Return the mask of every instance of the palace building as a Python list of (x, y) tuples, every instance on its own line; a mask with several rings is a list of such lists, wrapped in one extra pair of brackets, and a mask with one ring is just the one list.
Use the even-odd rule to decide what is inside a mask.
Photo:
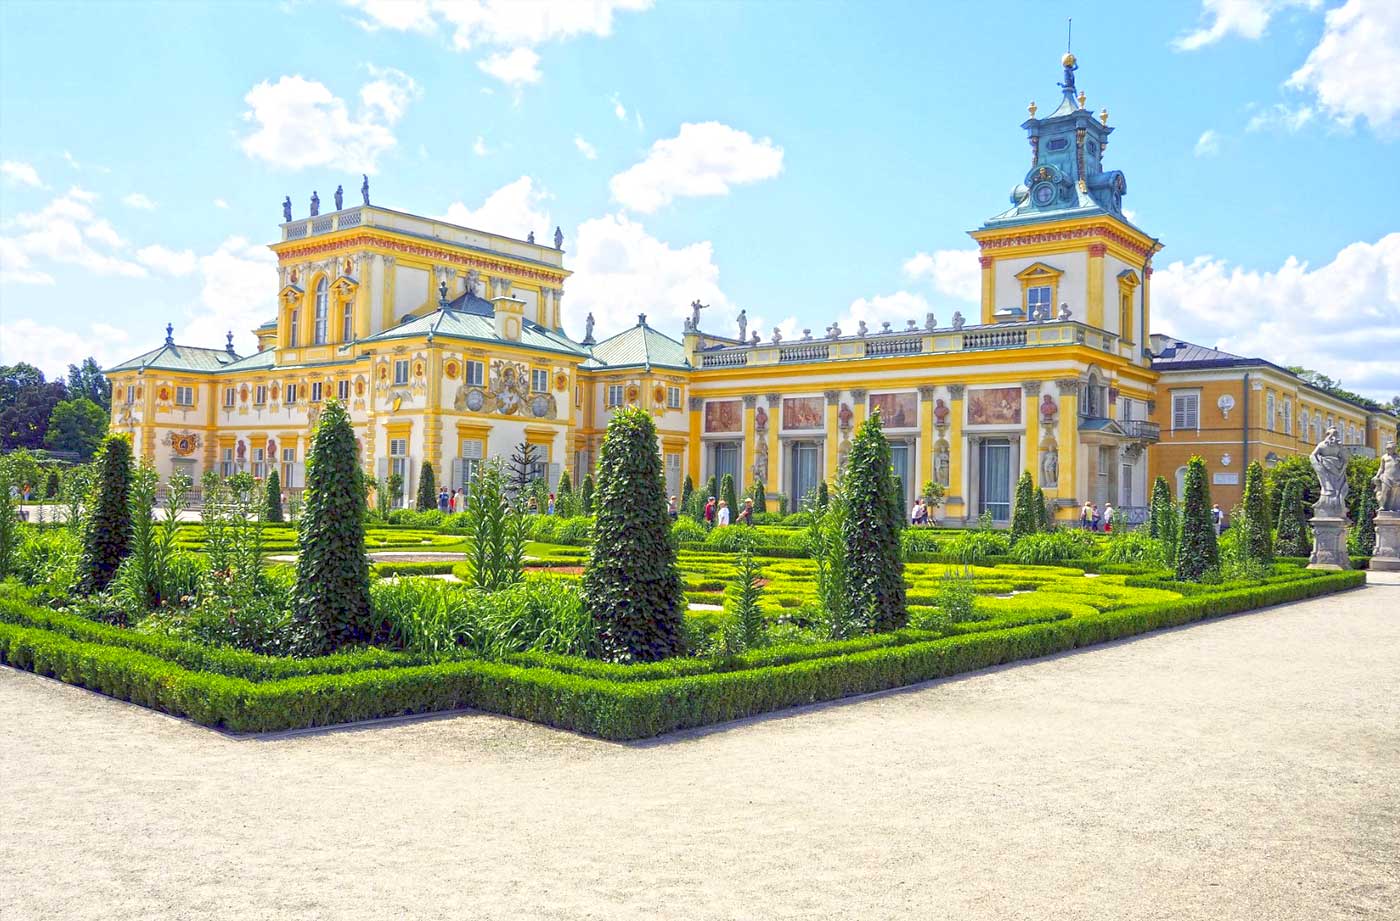
[(638, 318), (636, 326), (602, 341), (570, 338), (561, 323), (566, 278), (560, 232), (550, 247), (371, 205), (366, 185), (362, 204), (283, 223), (278, 243), (278, 314), (256, 330), (260, 351), (245, 357), (223, 350), (165, 343), (112, 369), (114, 430), (132, 433), (137, 454), (163, 474), (248, 471), (260, 478), (275, 466), (290, 491), (303, 487), (306, 452), (323, 402), (334, 397), (348, 405), (370, 477), (399, 473), (411, 498), (424, 462), (450, 487), (465, 486), (484, 457), (508, 457), (522, 441), (539, 446), (539, 474), (554, 484), (566, 468), (577, 482), (593, 465), (612, 410), (635, 404), (655, 415), (669, 493), (679, 495), (682, 478), (732, 475), (740, 490), (761, 479), (774, 508), (790, 510), (822, 480), (835, 480), (858, 423), (878, 408), (907, 498), (927, 479), (945, 486), (945, 520), (1009, 519), (1015, 480), (1029, 470), (1063, 518), (1073, 518), (1085, 499), (1133, 510), (1144, 507), (1153, 475), (1174, 476), (1189, 452), (1233, 453), (1212, 412), (1241, 425), (1245, 443), (1235, 458), (1210, 460), (1229, 478), (1249, 460), (1302, 451), (1319, 423), (1348, 425), (1376, 449), (1386, 417), (1315, 391), (1269, 363), (1211, 364), (1245, 359), (1151, 336), (1151, 263), (1162, 244), (1124, 217), (1125, 176), (1102, 165), (1111, 132), (1107, 110), (1092, 114), (1075, 84), (1076, 60), (1067, 53), (1057, 107), (1042, 117), (1029, 106), (1027, 171), (1011, 193), (1010, 207), (970, 233), (981, 250), (981, 313), (825, 332), (788, 341), (703, 329), (698, 303), (678, 340)]

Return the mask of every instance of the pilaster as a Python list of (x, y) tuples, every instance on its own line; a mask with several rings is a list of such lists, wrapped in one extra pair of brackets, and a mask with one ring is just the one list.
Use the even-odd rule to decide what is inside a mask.
[(983, 255), (978, 257), (981, 270), (981, 322), (986, 325), (995, 322), (995, 288), (994, 257)]
[(962, 384), (953, 384), (948, 387), (950, 399), (949, 425), (947, 438), (949, 446), (949, 491), (955, 493), (952, 498), (958, 502), (947, 502), (949, 517), (953, 517), (952, 505), (960, 504), (959, 515), (965, 520), (970, 518), (973, 505), (971, 488), (965, 477), (966, 473), (973, 465), (966, 457), (967, 447), (962, 436), (964, 420), (964, 402), (966, 387)]
[(824, 453), (825, 478), (829, 483), (834, 482), (838, 471), (838, 459), (841, 435), (839, 421), (840, 390), (829, 390), (824, 393), (826, 404), (826, 441)]
[(852, 400), (853, 420), (853, 429), (859, 427), (865, 420), (868, 408), (867, 401), (868, 390), (856, 388), (849, 391)]
[[(753, 481), (752, 471), (757, 452), (757, 437), (755, 417), (758, 397), (751, 394), (742, 396), (744, 419), (743, 425), (744, 436), (741, 446), (741, 458), (739, 482), (736, 482), (736, 492), (741, 498)], [(737, 517), (737, 510), (733, 510), (733, 514)]]
[(1094, 243), (1088, 247), (1088, 261), (1086, 323), (1097, 329), (1105, 329), (1104, 310), (1104, 285), (1106, 244)]
[(934, 479), (934, 448), (937, 440), (933, 424), (933, 405), (935, 389), (932, 385), (918, 386), (919, 402), (919, 441), (922, 447), (916, 468), (919, 472), (917, 477), (919, 482), (915, 484), (915, 491), (921, 490), (924, 481)]
[(691, 397), (688, 402), (689, 448), (687, 459), (687, 472), (697, 489), (702, 488), (700, 483), (701, 473), (701, 453), (703, 449), (703, 444), (701, 439), (702, 429), (702, 414), (704, 402), (703, 398)]
[(1038, 400), (1042, 387), (1042, 381), (1027, 381), (1022, 383), (1024, 408), (1023, 415), (1026, 437), (1026, 448), (1021, 469), (1030, 472), (1039, 486), (1040, 475), (1037, 466), (1039, 440), (1038, 425)]
[(782, 485), (782, 458), (779, 443), (778, 434), (780, 425), (781, 395), (775, 392), (764, 395), (767, 406), (768, 420), (765, 436), (767, 443), (769, 471), (768, 478), (765, 482), (765, 490), (767, 494), (779, 494), (784, 492)]
[(1079, 381), (1075, 378), (1063, 378), (1056, 381), (1059, 419), (1056, 439), (1059, 453), (1059, 484), (1055, 491), (1057, 498), (1081, 502), (1083, 497), (1087, 497), (1087, 482), (1081, 484), (1080, 447), (1077, 436), (1077, 425), (1078, 417), (1077, 404)]

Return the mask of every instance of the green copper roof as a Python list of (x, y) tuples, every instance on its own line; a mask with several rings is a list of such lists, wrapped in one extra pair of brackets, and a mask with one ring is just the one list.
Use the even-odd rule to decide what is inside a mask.
[(242, 358), (226, 366), (223, 370), (232, 371), (267, 370), (275, 367), (275, 353), (273, 349), (266, 349)]
[(163, 346), (105, 370), (109, 373), (145, 369), (201, 373), (212, 373), (223, 370), (238, 361), (240, 357), (226, 349), (212, 349), (178, 345), (168, 341)]
[(644, 319), (635, 326), (611, 337), (592, 347), (592, 358), (583, 366), (591, 368), (647, 366), (686, 369), (690, 368), (683, 345), (646, 325)]
[[(509, 341), (497, 335), (493, 317), (448, 308), (440, 309), (359, 341), (364, 344), (403, 338), (431, 335), (435, 338), (441, 337), (499, 342)], [(586, 351), (561, 333), (547, 329), (532, 321), (524, 320), (519, 344), (523, 347), (581, 356), (587, 355)]]

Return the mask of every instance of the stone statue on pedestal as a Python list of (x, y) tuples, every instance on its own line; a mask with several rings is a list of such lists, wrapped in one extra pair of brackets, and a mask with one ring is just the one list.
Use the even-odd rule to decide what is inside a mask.
[(368, 206), (370, 204), (369, 191), (369, 186), (367, 174), (362, 174), (362, 184), (361, 191), (364, 205)]
[(1369, 566), (1372, 571), (1400, 571), (1400, 458), (1397, 454), (1397, 444), (1393, 441), (1387, 444), (1381, 457), (1378, 472), (1372, 481), (1378, 509), (1375, 518), (1375, 542)]
[(282, 204), (284, 218), (284, 222), (290, 222), (292, 219), (292, 207), (290, 198), (288, 195)]
[(959, 310), (953, 314), (952, 326), (955, 331), (960, 330), (965, 326), (965, 319)]
[(1319, 480), (1320, 496), (1313, 508), (1314, 516), (1312, 520), (1313, 547), (1308, 569), (1346, 570), (1350, 568), (1347, 541), (1346, 499), (1348, 492), (1346, 473), (1348, 453), (1340, 441), (1336, 428), (1331, 426), (1311, 453), (1310, 460)]
[(343, 185), (338, 185), (334, 194), (335, 207), (337, 211), (342, 210), (343, 206)]
[(1387, 444), (1379, 461), (1379, 469), (1372, 482), (1374, 488), (1378, 513), (1389, 513), (1400, 514), (1400, 456), (1397, 456), (1397, 445), (1393, 441)]
[(317, 192), (313, 190), (310, 202), (310, 216), (314, 217), (319, 215), (319, 211), (320, 201)]
[(594, 340), (594, 330), (595, 320), (593, 314), (588, 312), (585, 322), (585, 335), (583, 341), (584, 344), (593, 344)]
[(747, 332), (747, 317), (745, 309), (741, 309), (737, 317), (738, 331), (738, 338), (741, 342), (746, 338)]

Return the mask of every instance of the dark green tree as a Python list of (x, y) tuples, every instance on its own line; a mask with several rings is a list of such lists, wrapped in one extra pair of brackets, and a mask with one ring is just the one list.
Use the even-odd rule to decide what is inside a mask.
[(907, 620), (900, 539), (903, 511), (894, 503), (890, 446), (882, 431), (880, 413), (876, 410), (858, 427), (848, 459), (844, 483), (846, 515), (841, 527), (849, 582), (850, 610), (873, 632), (886, 632), (904, 627)]
[(1278, 556), (1301, 557), (1309, 555), (1310, 549), (1307, 531), (1306, 514), (1301, 501), (1301, 485), (1295, 481), (1285, 483), (1284, 492), (1279, 506), (1275, 551)]
[(1163, 476), (1157, 476), (1154, 482), (1151, 494), (1148, 523), (1148, 536), (1155, 539), (1164, 539), (1163, 529), (1166, 525), (1166, 517), (1174, 515), (1173, 501), (1168, 480)]
[(537, 477), (538, 447), (528, 442), (522, 442), (516, 448), (511, 457), (506, 474), (508, 495), (512, 501), (524, 502), (530, 491), (531, 485)]
[(431, 463), (425, 461), (422, 466), (416, 498), (416, 511), (431, 511), (437, 509), (437, 487), (434, 470)]
[(751, 490), (751, 497), (754, 503), (754, 508), (755, 514), (766, 512), (767, 508), (767, 502), (764, 482), (760, 479), (756, 479)]
[[(827, 481), (823, 480), (818, 483), (816, 500), (818, 508), (825, 510), (829, 505), (829, 489)], [(800, 501), (806, 497), (795, 497)]]
[(55, 405), (48, 421), (44, 442), (45, 446), (51, 450), (77, 453), (82, 461), (90, 460), (105, 435), (108, 427), (108, 413), (97, 404), (85, 398), (61, 401)]
[(111, 384), (102, 372), (94, 358), (90, 357), (83, 360), (81, 365), (68, 365), (67, 389), (71, 399), (85, 398), (96, 404), (106, 413), (111, 413)]
[(280, 476), (277, 468), (274, 463), (270, 468), (265, 483), (264, 521), (272, 523), (280, 523), (285, 521), (284, 517), (281, 496)]
[(58, 498), (60, 487), (60, 479), (57, 467), (51, 467), (47, 474), (44, 495), (46, 499)]
[(1320, 485), (1307, 454), (1285, 457), (1266, 472), (1265, 478), (1268, 507), (1276, 517), (1282, 498), (1284, 487), (1291, 482), (1299, 486), (1299, 501), (1306, 514), (1320, 496)]
[(18, 517), (19, 510), (12, 489), (17, 488), (13, 482), (8, 464), (0, 462), (0, 579), (8, 578), (21, 538), (20, 525)]
[(1369, 483), (1363, 489), (1352, 534), (1359, 554), (1369, 556), (1373, 555), (1376, 539), (1375, 521), (1377, 512), (1377, 506), (1374, 492)]
[(1348, 484), (1347, 513), (1349, 520), (1356, 524), (1360, 524), (1364, 497), (1373, 491), (1372, 480), (1378, 472), (1380, 463), (1378, 458), (1367, 458), (1358, 453), (1351, 455), (1348, 459), (1345, 471)]
[(727, 503), (731, 516), (731, 522), (737, 521), (738, 508), (737, 495), (733, 476), (725, 473), (721, 481), (719, 494), (721, 501)]
[(582, 485), (581, 492), (581, 511), (583, 515), (591, 515), (594, 511), (595, 484), (592, 472), (585, 475)]
[(712, 497), (718, 501), (719, 495), (719, 483), (717, 477), (712, 475), (707, 481), (704, 499), (707, 501)]
[(1200, 456), (1192, 456), (1188, 463), (1184, 485), (1181, 535), (1176, 558), (1176, 579), (1195, 583), (1218, 567), (1219, 561), (1217, 537), (1211, 515), (1211, 503), (1205, 462)]
[(682, 510), (688, 510), (694, 493), (694, 484), (691, 476), (688, 473), (684, 478), (680, 500), (680, 506)]
[(1029, 471), (1024, 471), (1018, 480), (1015, 493), (1010, 532), (1010, 539), (1013, 544), (1023, 537), (1036, 533), (1042, 513), (1038, 512), (1035, 507), (1037, 501), (1033, 479)]
[(132, 528), (129, 505), (129, 495), (132, 471), (131, 443), (127, 435), (108, 435), (99, 451), (97, 476), (89, 500), (91, 510), (84, 533), (77, 584), (80, 593), (91, 595), (105, 590), (112, 580), (120, 563), (128, 554)]
[(1043, 487), (1037, 487), (1036, 492), (1036, 510), (1038, 514), (1037, 529), (1041, 531), (1047, 531), (1052, 527), (1053, 519), (1047, 498), (1044, 491)]
[(634, 406), (613, 413), (600, 451), (597, 513), (589, 559), (582, 581), (585, 606), (597, 627), (602, 656), (612, 661), (655, 661), (681, 653), (684, 647), (683, 625), (684, 597), (670, 532), (671, 527), (654, 422), (648, 412)]
[(294, 618), (310, 632), (313, 644), (321, 651), (331, 651), (343, 645), (372, 642), (377, 634), (369, 595), (369, 566), (364, 547), (365, 489), (352, 425), (342, 402), (330, 399), (322, 411), (307, 461), (304, 511), (298, 533), (297, 577), (294, 592)]
[(1273, 559), (1271, 522), (1267, 513), (1263, 466), (1257, 459), (1247, 465), (1243, 498), (1244, 512), (1244, 522), (1243, 547), (1247, 558), (1265, 565), (1271, 564)]

